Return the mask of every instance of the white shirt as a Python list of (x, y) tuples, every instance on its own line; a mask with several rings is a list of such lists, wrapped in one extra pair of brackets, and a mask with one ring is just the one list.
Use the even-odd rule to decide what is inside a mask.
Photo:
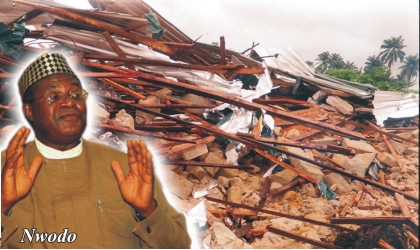
[(64, 151), (57, 150), (53, 148), (47, 146), (35, 138), (35, 143), (39, 151), (45, 158), (50, 159), (64, 159), (73, 158), (79, 156), (82, 152), (83, 147), (82, 146), (82, 141), (75, 147), (71, 149)]

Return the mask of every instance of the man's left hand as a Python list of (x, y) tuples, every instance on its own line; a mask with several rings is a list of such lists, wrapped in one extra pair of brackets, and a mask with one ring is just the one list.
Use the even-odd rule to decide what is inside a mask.
[(157, 207), (157, 203), (153, 196), (153, 184), (154, 180), (153, 169), (153, 163), (151, 155), (142, 139), (139, 143), (135, 140), (127, 140), (128, 153), (129, 173), (125, 178), (120, 162), (116, 161), (112, 161), (111, 166), (118, 183), (123, 199), (133, 207), (141, 217), (147, 217), (151, 215)]

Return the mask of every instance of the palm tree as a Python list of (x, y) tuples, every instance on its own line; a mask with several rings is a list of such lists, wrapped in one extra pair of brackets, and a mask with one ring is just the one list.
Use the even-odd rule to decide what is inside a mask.
[(330, 54), (327, 50), (327, 52), (322, 52), (324, 53), (319, 54), (315, 60), (319, 62), (316, 68), (315, 69), (316, 72), (323, 73), (329, 68), (330, 62)]
[(368, 57), (367, 60), (364, 64), (366, 65), (364, 69), (365, 73), (366, 72), (371, 69), (378, 66), (383, 66), (383, 64), (381, 60), (380, 59), (379, 55), (377, 56), (373, 55)]
[(419, 59), (418, 54), (415, 55), (410, 55), (405, 58), (404, 63), (405, 64), (398, 68), (401, 69), (401, 76), (407, 77), (405, 78), (410, 82), (412, 77), (417, 77), (417, 76), (419, 69)]
[(312, 70), (314, 67), (314, 63), (311, 61), (305, 61), (305, 62)]
[(339, 69), (344, 67), (344, 63), (343, 59), (341, 55), (337, 53), (332, 53), (330, 57), (330, 68), (332, 68)]
[(399, 58), (401, 63), (402, 62), (405, 56), (405, 52), (401, 51), (407, 45), (403, 45), (404, 39), (402, 39), (402, 35), (398, 37), (392, 37), (388, 40), (384, 40), (383, 43), (380, 48), (384, 50), (382, 51), (381, 51), (379, 55), (382, 62), (387, 63), (389, 70), (393, 64), (395, 63)]
[(354, 62), (346, 61), (348, 62), (344, 63), (344, 68), (347, 69), (355, 70), (357, 71), (358, 69)]

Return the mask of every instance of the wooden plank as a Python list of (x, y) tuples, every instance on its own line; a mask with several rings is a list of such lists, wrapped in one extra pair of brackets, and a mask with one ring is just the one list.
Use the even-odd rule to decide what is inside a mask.
[(317, 225), (334, 228), (337, 229), (347, 231), (352, 231), (354, 230), (348, 228), (339, 226), (332, 224), (303, 217), (304, 216), (296, 216), (284, 213), (254, 207), (237, 203), (230, 202), (225, 200), (222, 200), (206, 196), (206, 199), (210, 201), (216, 202), (234, 207), (238, 208), (242, 208), (257, 212), (260, 212), (273, 215), (287, 218), (295, 220), (302, 221), (310, 223)]
[[(315, 149), (320, 151), (336, 153), (348, 155), (355, 155), (355, 154), (352, 149), (338, 146), (331, 147), (328, 145), (322, 145), (311, 143), (304, 143), (292, 140), (286, 139), (282, 139), (284, 138), (279, 139), (260, 137), (255, 137), (255, 140), (265, 143), (272, 143), (277, 145), (281, 145), (294, 147), (298, 147), (304, 149)], [(237, 134), (242, 136), (242, 134), (237, 133)]]
[(283, 186), (278, 189), (274, 190), (266, 195), (266, 197), (273, 197), (283, 192), (288, 190), (293, 187), (299, 184), (299, 183), (303, 183), (307, 181), (305, 180), (307, 179), (301, 178), (290, 182), (287, 184)]
[(226, 65), (226, 53), (225, 44), (225, 40), (224, 36), (221, 36), (220, 39), (220, 64), (222, 65)]
[(98, 127), (106, 129), (111, 131), (115, 131), (127, 133), (140, 135), (142, 136), (158, 138), (163, 139), (170, 141), (175, 141), (185, 143), (191, 143), (195, 145), (196, 141), (185, 139), (179, 138), (175, 138), (163, 135), (159, 133), (155, 133), (142, 131), (138, 130), (134, 130), (127, 128), (120, 127), (114, 126), (108, 124), (96, 123), (92, 123), (92, 125)]
[(331, 218), (330, 221), (333, 224), (363, 224), (367, 225), (378, 224), (402, 224), (407, 223), (408, 219), (403, 217), (364, 217), (354, 218), (348, 217), (345, 217), (341, 218)]
[(298, 169), (297, 169), (290, 165), (267, 153), (257, 148), (252, 148), (252, 150), (253, 150), (259, 154), (273, 162), (286, 169), (287, 169), (292, 172), (313, 183), (317, 184), (318, 182), (315, 178), (309, 175)]
[(409, 241), (417, 248), (419, 248), (419, 242), (418, 237), (417, 237), (412, 233), (410, 231), (406, 231), (406, 232), (409, 237)]
[(360, 201), (360, 199), (363, 193), (363, 189), (360, 189), (357, 194), (354, 202), (354, 205), (357, 206), (359, 201)]
[(125, 93), (130, 95), (136, 98), (143, 100), (147, 98), (145, 96), (138, 93), (133, 90), (123, 86), (117, 83), (116, 82), (106, 78), (98, 78), (99, 80), (112, 86), (116, 88), (125, 92)]
[[(110, 45), (112, 48), (117, 54), (119, 56), (123, 58), (128, 58), (116, 42), (109, 33), (110, 32), (106, 31), (102, 33), (102, 35)], [(134, 64), (127, 62), (126, 64), (129, 69), (135, 70)]]
[(112, 61), (131, 62), (136, 64), (145, 65), (161, 66), (182, 69), (187, 69), (205, 71), (219, 74), (223, 74), (227, 73), (232, 74), (264, 74), (264, 67), (248, 67), (241, 65), (228, 65), (206, 66), (194, 64), (177, 63), (173, 63), (165, 61), (153, 60), (148, 59), (130, 58), (116, 57), (118, 56), (100, 55), (88, 54), (84, 57), (87, 59), (105, 60)]
[(172, 165), (177, 165), (196, 166), (213, 167), (226, 168), (239, 169), (248, 170), (252, 170), (253, 168), (253, 167), (242, 165), (223, 164), (209, 163), (202, 162), (188, 161), (184, 161), (176, 160), (169, 163)]
[(159, 85), (175, 89), (183, 90), (188, 92), (210, 98), (227, 103), (230, 103), (244, 108), (253, 111), (257, 111), (261, 109), (265, 110), (267, 114), (276, 117), (283, 119), (292, 121), (306, 126), (324, 129), (331, 132), (341, 135), (354, 138), (366, 140), (365, 136), (357, 132), (350, 131), (342, 128), (316, 121), (287, 112), (276, 109), (268, 106), (255, 103), (235, 97), (232, 97), (231, 95), (201, 88), (196, 86), (191, 85), (152, 75), (141, 72), (135, 72), (138, 76), (138, 78), (143, 79), (154, 82), (159, 82)]
[(385, 249), (395, 249), (395, 248), (383, 240), (381, 239), (378, 241), (378, 245)]
[(167, 155), (172, 155), (180, 152), (183, 151), (190, 149), (198, 145), (205, 144), (213, 141), (217, 138), (213, 136), (209, 136), (207, 137), (198, 139), (196, 142), (196, 144), (187, 144), (181, 145), (175, 149), (172, 149), (166, 152)]
[(345, 205), (340, 213), (340, 216), (345, 216), (349, 208), (352, 207), (355, 201), (357, 194), (355, 194), (347, 201), (346, 205)]
[(288, 237), (297, 241), (301, 241), (319, 247), (329, 249), (339, 249), (340, 247), (335, 245), (331, 243), (315, 240), (310, 238), (301, 236), (284, 230), (270, 226), (267, 226), (268, 231), (273, 233)]
[(383, 134), (382, 134), (384, 141), (391, 153), (393, 157), (397, 162), (398, 166), (402, 169), (401, 170), (405, 172), (404, 163), (403, 165), (398, 155), (392, 145), (388, 139), (387, 135)]
[(72, 21), (75, 23), (92, 27), (104, 31), (108, 31), (127, 38), (136, 42), (141, 43), (150, 47), (162, 53), (170, 55), (174, 55), (176, 52), (176, 50), (167, 45), (156, 41), (150, 38), (145, 37), (132, 33), (127, 32), (116, 26), (91, 18), (71, 12), (67, 10), (54, 7), (35, 2), (31, 2), (23, 0), (16, 0), (13, 2), (24, 4), (33, 7), (42, 11), (50, 13)]

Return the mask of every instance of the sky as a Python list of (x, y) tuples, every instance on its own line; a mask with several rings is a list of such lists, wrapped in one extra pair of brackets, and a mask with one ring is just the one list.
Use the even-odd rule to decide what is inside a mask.
[[(206, 43), (219, 42), (221, 35), (225, 37), (226, 48), (241, 52), (252, 46), (252, 42), (259, 43), (258, 48), (273, 48), (282, 49), (291, 48), (306, 61), (315, 61), (318, 54), (327, 51), (331, 53), (339, 53), (345, 61), (355, 62), (358, 68), (363, 67), (366, 60), (369, 56), (378, 55), (381, 51), (380, 47), (384, 40), (401, 35), (404, 40), (406, 56), (419, 54), (419, 0), (413, 0), (310, 0), (210, 0), (145, 0), (152, 8), (193, 40), (202, 36), (198, 41)], [(392, 69), (393, 75), (399, 74), (401, 63), (396, 63)], [(418, 79), (415, 88), (419, 90)], [(79, 0), (71, 0), (72, 5)]]

